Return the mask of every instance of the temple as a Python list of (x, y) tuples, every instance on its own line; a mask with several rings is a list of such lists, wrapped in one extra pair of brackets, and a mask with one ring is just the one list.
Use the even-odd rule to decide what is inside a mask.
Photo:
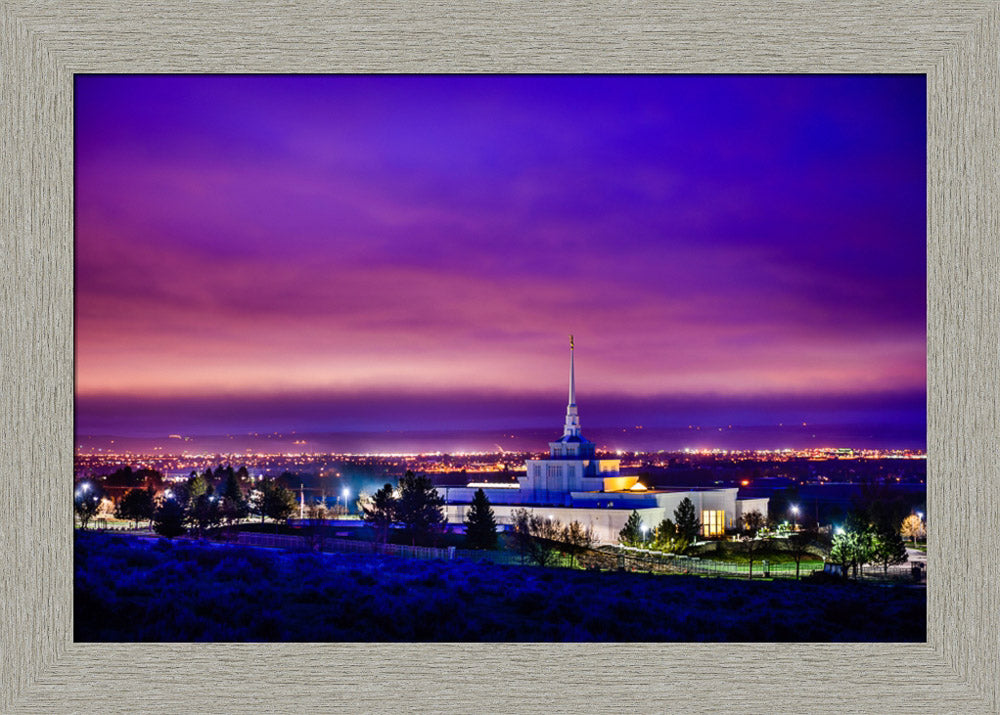
[(524, 474), (514, 483), (476, 483), (461, 487), (438, 487), (446, 502), (446, 513), (449, 523), (461, 523), (477, 489), (482, 488), (491, 502), (498, 524), (510, 523), (510, 515), (516, 508), (526, 508), (565, 523), (578, 521), (585, 527), (590, 526), (602, 543), (616, 543), (619, 532), (634, 509), (651, 530), (664, 519), (673, 517), (673, 512), (684, 498), (689, 498), (694, 504), (702, 525), (702, 536), (721, 536), (725, 529), (735, 527), (745, 512), (756, 510), (767, 513), (767, 499), (738, 500), (738, 488), (690, 488), (650, 489), (640, 483), (638, 476), (621, 476), (619, 459), (598, 457), (595, 444), (583, 436), (576, 399), (575, 362), (575, 344), (570, 335), (570, 363), (568, 400), (562, 436), (549, 443), (549, 455), (545, 458), (527, 460)]

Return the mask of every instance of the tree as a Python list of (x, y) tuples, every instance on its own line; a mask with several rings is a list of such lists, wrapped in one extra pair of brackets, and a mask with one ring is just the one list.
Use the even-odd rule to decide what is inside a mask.
[(695, 507), (690, 498), (685, 497), (680, 503), (674, 512), (674, 516), (678, 535), (690, 544), (697, 539), (701, 526), (697, 518)]
[(856, 549), (854, 542), (855, 540), (855, 533), (843, 531), (834, 535), (829, 558), (831, 562), (841, 567), (842, 573), (845, 578), (849, 576), (849, 571), (855, 557)]
[(488, 498), (482, 488), (476, 491), (465, 521), (467, 546), (472, 549), (483, 549), (492, 550), (496, 548), (497, 542), (497, 536), (495, 516)]
[(872, 556), (875, 561), (883, 565), (883, 573), (887, 574), (889, 564), (903, 564), (909, 559), (906, 547), (899, 529), (895, 528), (894, 522), (886, 519), (876, 524), (873, 535), (873, 552)]
[(799, 531), (790, 533), (788, 537), (790, 552), (794, 559), (796, 564), (796, 580), (800, 575), (800, 565), (803, 558), (809, 553), (808, 549), (812, 544), (816, 536), (815, 531), (804, 529)]
[(80, 520), (82, 528), (86, 529), (89, 522), (99, 510), (101, 499), (103, 495), (97, 487), (89, 482), (84, 482), (77, 487), (74, 494), (74, 510)]
[(203, 538), (206, 530), (219, 524), (222, 517), (219, 498), (210, 490), (190, 502), (188, 517), (191, 524), (197, 527), (199, 538)]
[[(263, 514), (276, 522), (287, 520), (295, 510), (295, 499), (293, 493), (275, 480), (270, 480), (263, 483), (265, 487), (262, 502)], [(277, 523), (274, 530), (277, 531)]]
[(551, 563), (557, 552), (555, 546), (559, 537), (561, 529), (559, 521), (544, 518), (523, 508), (519, 508), (512, 513), (512, 522), (516, 548), (522, 557), (529, 557), (540, 566), (545, 566)]
[(754, 510), (743, 515), (742, 518), (744, 532), (754, 538), (756, 537), (758, 531), (764, 527), (766, 523), (762, 513), (758, 510)]
[(926, 532), (922, 519), (915, 514), (911, 514), (904, 519), (901, 526), (901, 534), (907, 538), (912, 538), (914, 546), (918, 538), (925, 538)]
[(240, 485), (239, 478), (235, 472), (230, 468), (227, 473), (226, 480), (221, 493), (221, 507), (222, 515), (230, 525), (235, 521), (246, 517), (249, 512), (249, 507)]
[(256, 516), (260, 516), (261, 524), (263, 524), (266, 516), (265, 505), (267, 493), (270, 488), (270, 480), (266, 480), (250, 490), (247, 502), (250, 513)]
[(130, 490), (116, 504), (114, 513), (116, 518), (134, 522), (134, 528), (138, 528), (139, 520), (151, 520), (155, 507), (152, 488), (148, 489), (141, 489), (135, 488)]
[(619, 533), (619, 543), (626, 546), (636, 546), (640, 544), (642, 540), (642, 521), (636, 510), (633, 510), (630, 515), (626, 523)]
[(186, 511), (183, 504), (174, 497), (161, 499), (153, 515), (153, 528), (156, 533), (169, 538), (181, 535), (185, 532), (184, 524), (186, 517)]
[(834, 537), (830, 555), (831, 561), (842, 566), (846, 577), (849, 568), (857, 578), (859, 566), (869, 562), (873, 556), (874, 550), (873, 530), (868, 527), (854, 530), (843, 530)]
[(445, 523), (445, 517), (443, 511), (444, 501), (433, 486), (431, 480), (425, 475), (415, 475), (412, 471), (408, 470), (399, 483), (399, 495), (396, 507), (396, 521), (404, 527), (413, 545), (442, 530)]
[(577, 555), (590, 548), (596, 543), (596, 537), (592, 527), (584, 528), (580, 522), (574, 520), (563, 529), (561, 533), (560, 540), (566, 545), (571, 557), (571, 568), (575, 568), (575, 560)]
[(655, 548), (666, 553), (681, 553), (688, 547), (689, 543), (679, 534), (676, 526), (672, 520), (668, 519), (664, 519), (656, 528), (653, 535), (653, 543)]
[(742, 540), (746, 545), (748, 556), (749, 565), (748, 578), (752, 579), (753, 572), (754, 554), (759, 542), (758, 537), (758, 533), (764, 526), (766, 522), (762, 513), (758, 510), (754, 510), (743, 515), (742, 519), (744, 528), (744, 533)]
[(368, 503), (361, 503), (362, 519), (372, 525), (376, 533), (376, 538), (379, 543), (386, 543), (388, 539), (388, 533), (396, 517), (396, 502), (391, 484), (387, 483), (375, 493)]
[(211, 477), (211, 470), (207, 470), (203, 476), (193, 472), (188, 479), (186, 485), (188, 502), (193, 503), (201, 496), (207, 492), (209, 485), (209, 480)]

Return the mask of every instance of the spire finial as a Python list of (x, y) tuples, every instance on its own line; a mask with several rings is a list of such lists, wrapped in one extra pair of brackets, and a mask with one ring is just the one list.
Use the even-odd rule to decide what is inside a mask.
[(570, 355), (571, 361), (570, 370), (569, 389), (566, 421), (564, 429), (564, 436), (579, 436), (580, 432), (579, 425), (579, 419), (575, 399), (575, 375), (574, 352), (574, 340), (573, 335), (570, 335)]

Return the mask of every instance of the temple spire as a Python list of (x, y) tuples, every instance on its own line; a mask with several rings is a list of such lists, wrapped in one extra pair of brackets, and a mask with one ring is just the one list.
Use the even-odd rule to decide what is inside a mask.
[(575, 376), (574, 353), (574, 340), (572, 335), (570, 335), (570, 369), (569, 392), (566, 419), (564, 429), (564, 436), (580, 436), (580, 425), (575, 398)]

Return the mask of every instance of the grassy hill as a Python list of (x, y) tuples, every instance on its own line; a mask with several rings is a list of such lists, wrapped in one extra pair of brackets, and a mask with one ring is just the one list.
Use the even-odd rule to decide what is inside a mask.
[(848, 583), (822, 586), (789, 581), (758, 581), (503, 566), (465, 561), (423, 561), (341, 554), (299, 554), (245, 547), (75, 532), (75, 640), (81, 641), (925, 641), (926, 595), (923, 589)]

